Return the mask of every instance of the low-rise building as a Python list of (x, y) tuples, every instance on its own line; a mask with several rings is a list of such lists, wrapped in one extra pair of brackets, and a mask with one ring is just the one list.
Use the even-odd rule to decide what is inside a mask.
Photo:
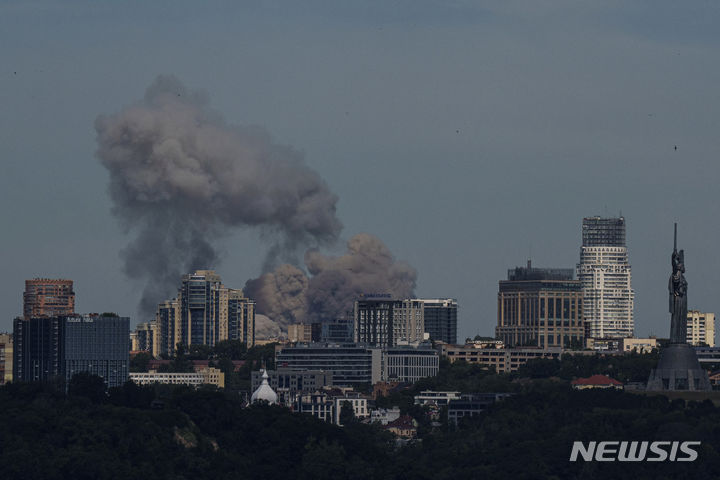
[(396, 406), (388, 409), (381, 408), (370, 411), (370, 423), (379, 423), (382, 425), (386, 425), (391, 422), (398, 419), (400, 416), (400, 408)]
[(367, 418), (370, 414), (368, 408), (367, 399), (368, 398), (358, 392), (351, 391), (347, 391), (339, 395), (332, 395), (334, 404), (333, 417), (333, 422), (337, 425), (342, 426), (340, 418), (343, 405), (349, 403), (352, 407), (355, 418), (360, 419)]
[(622, 338), (620, 344), (620, 350), (625, 353), (635, 352), (640, 353), (650, 353), (653, 349), (657, 348), (657, 338)]
[(460, 392), (456, 391), (421, 391), (419, 395), (414, 395), (414, 404), (423, 406), (430, 405), (435, 405), (439, 406), (448, 405), (451, 400), (457, 400), (461, 398)]
[[(300, 371), (284, 368), (278, 368), (280, 369), (267, 371), (269, 384), (274, 391), (278, 392), (283, 390), (292, 393), (303, 391), (313, 391), (333, 386), (333, 375), (331, 371), (317, 370), (304, 370)], [(262, 382), (262, 371), (253, 371), (251, 374), (251, 387), (253, 391), (257, 389)]]
[(447, 410), (448, 422), (456, 426), (460, 418), (477, 415), (481, 412), (487, 409), (490, 405), (511, 395), (510, 393), (474, 393), (470, 394), (462, 394), (459, 399), (454, 399), (449, 401)]
[(441, 350), (441, 354), (446, 357), (451, 363), (457, 361), (462, 360), (468, 363), (481, 365), (494, 368), (497, 373), (504, 373), (516, 371), (530, 359), (543, 358), (559, 359), (562, 354), (562, 348), (558, 347), (536, 348), (529, 347), (509, 348), (476, 348), (471, 344), (469, 345), (442, 345)]
[(196, 372), (159, 372), (155, 371), (145, 372), (131, 372), (129, 375), (131, 380), (138, 385), (149, 385), (157, 383), (161, 384), (186, 385), (196, 387), (203, 385), (213, 385), (219, 388), (224, 388), (225, 385), (223, 372), (213, 367), (208, 367)]
[(404, 415), (382, 427), (398, 437), (405, 439), (414, 439), (417, 435), (417, 422), (410, 415)]
[(716, 364), (720, 365), (720, 347), (695, 347), (697, 357), (700, 364), (706, 366), (712, 364)]
[(623, 389), (623, 384), (617, 380), (604, 375), (597, 374), (587, 378), (580, 378), (576, 379), (571, 382), (572, 388), (577, 390), (598, 388), (601, 389)]

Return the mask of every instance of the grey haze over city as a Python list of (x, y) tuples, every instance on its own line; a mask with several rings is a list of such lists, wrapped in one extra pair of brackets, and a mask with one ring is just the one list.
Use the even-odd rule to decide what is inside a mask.
[[(370, 288), (378, 271), (390, 271), (372, 291), (388, 289), (424, 297), (456, 297), (460, 305), (458, 338), (494, 334), (498, 280), (531, 257), (535, 266), (571, 268), (579, 261), (581, 218), (594, 215), (624, 215), (635, 294), (635, 331), (639, 335), (668, 335), (667, 293), (673, 222), (678, 222), (678, 246), (685, 249), (690, 308), (719, 311), (720, 261), (716, 253), (720, 135), (719, 6), (711, 2), (441, 1), (418, 0), (378, 2), (138, 2), (127, 3), (12, 1), (0, 3), (0, 156), (0, 216), (3, 225), (0, 290), (0, 331), (11, 330), (12, 318), (21, 314), (23, 280), (37, 277), (74, 279), (78, 312), (114, 311), (145, 322), (154, 295), (173, 295), (181, 273), (191, 267), (215, 268), (226, 285), (268, 295), (268, 274), (289, 276), (306, 292), (310, 307), (292, 298), (271, 308), (313, 318), (349, 293), (319, 301), (332, 286), (357, 281), (358, 288)], [(211, 151), (213, 179), (227, 181), (226, 187), (195, 211), (198, 187), (178, 175), (176, 184), (127, 183), (128, 178), (148, 180), (147, 171), (117, 169), (118, 123), (137, 113), (145, 121), (162, 104), (187, 116), (166, 128), (186, 128), (193, 120), (208, 126), (198, 145)], [(226, 150), (240, 145), (251, 153), (248, 163), (234, 164)], [(153, 236), (159, 227), (185, 232), (171, 245)], [(172, 260), (189, 245), (198, 245), (199, 258)], [(153, 196), (163, 199), (182, 190), (179, 203), (159, 207)], [(358, 280), (342, 275), (369, 263), (375, 265)], [(284, 208), (241, 210), (251, 201)], [(258, 157), (274, 159), (270, 169), (251, 160)], [(127, 185), (148, 189), (127, 196)], [(170, 283), (153, 289), (156, 278)]]

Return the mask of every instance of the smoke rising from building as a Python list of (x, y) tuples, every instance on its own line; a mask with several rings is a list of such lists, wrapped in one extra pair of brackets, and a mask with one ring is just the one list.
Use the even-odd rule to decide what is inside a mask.
[(274, 240), (265, 261), (268, 270), (281, 259), (287, 261), (298, 249), (329, 244), (336, 240), (343, 226), (336, 216), (337, 197), (318, 174), (306, 165), (301, 154), (290, 147), (277, 144), (266, 130), (259, 127), (242, 127), (229, 125), (209, 106), (207, 98), (201, 93), (187, 89), (173, 76), (159, 76), (147, 90), (143, 101), (128, 107), (116, 114), (98, 117), (95, 123), (98, 145), (97, 156), (110, 173), (109, 191), (113, 202), (113, 211), (127, 232), (135, 233), (135, 237), (122, 252), (125, 272), (130, 278), (146, 282), (139, 310), (145, 315), (152, 315), (158, 302), (167, 298), (183, 273), (215, 266), (219, 261), (215, 241), (232, 227), (254, 226)]
[(369, 234), (357, 234), (347, 242), (347, 251), (344, 255), (336, 257), (324, 255), (316, 250), (308, 250), (305, 255), (305, 264), (310, 276), (306, 276), (301, 270), (290, 265), (283, 265), (257, 279), (248, 281), (244, 290), (245, 294), (257, 301), (257, 311), (264, 314), (277, 323), (280, 329), (285, 330), (289, 323), (302, 322), (316, 322), (341, 318), (351, 309), (354, 301), (363, 293), (386, 293), (396, 298), (413, 298), (417, 277), (416, 269), (404, 262), (397, 261), (381, 240)]

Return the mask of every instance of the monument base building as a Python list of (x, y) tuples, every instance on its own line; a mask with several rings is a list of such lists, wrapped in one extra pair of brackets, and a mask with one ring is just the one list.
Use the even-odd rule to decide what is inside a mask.
[(708, 391), (712, 390), (707, 372), (701, 367), (694, 348), (687, 344), (671, 344), (661, 350), (660, 357), (657, 368), (652, 371), (647, 386), (647, 390), (654, 391), (676, 391), (680, 390), (697, 391)]

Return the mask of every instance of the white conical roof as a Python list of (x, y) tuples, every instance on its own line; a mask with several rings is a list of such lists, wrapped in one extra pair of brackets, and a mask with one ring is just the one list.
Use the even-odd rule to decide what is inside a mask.
[(268, 376), (266, 370), (263, 369), (262, 382), (258, 389), (252, 394), (251, 399), (251, 403), (254, 403), (258, 401), (264, 401), (270, 404), (277, 404), (277, 395), (269, 385), (268, 382)]

